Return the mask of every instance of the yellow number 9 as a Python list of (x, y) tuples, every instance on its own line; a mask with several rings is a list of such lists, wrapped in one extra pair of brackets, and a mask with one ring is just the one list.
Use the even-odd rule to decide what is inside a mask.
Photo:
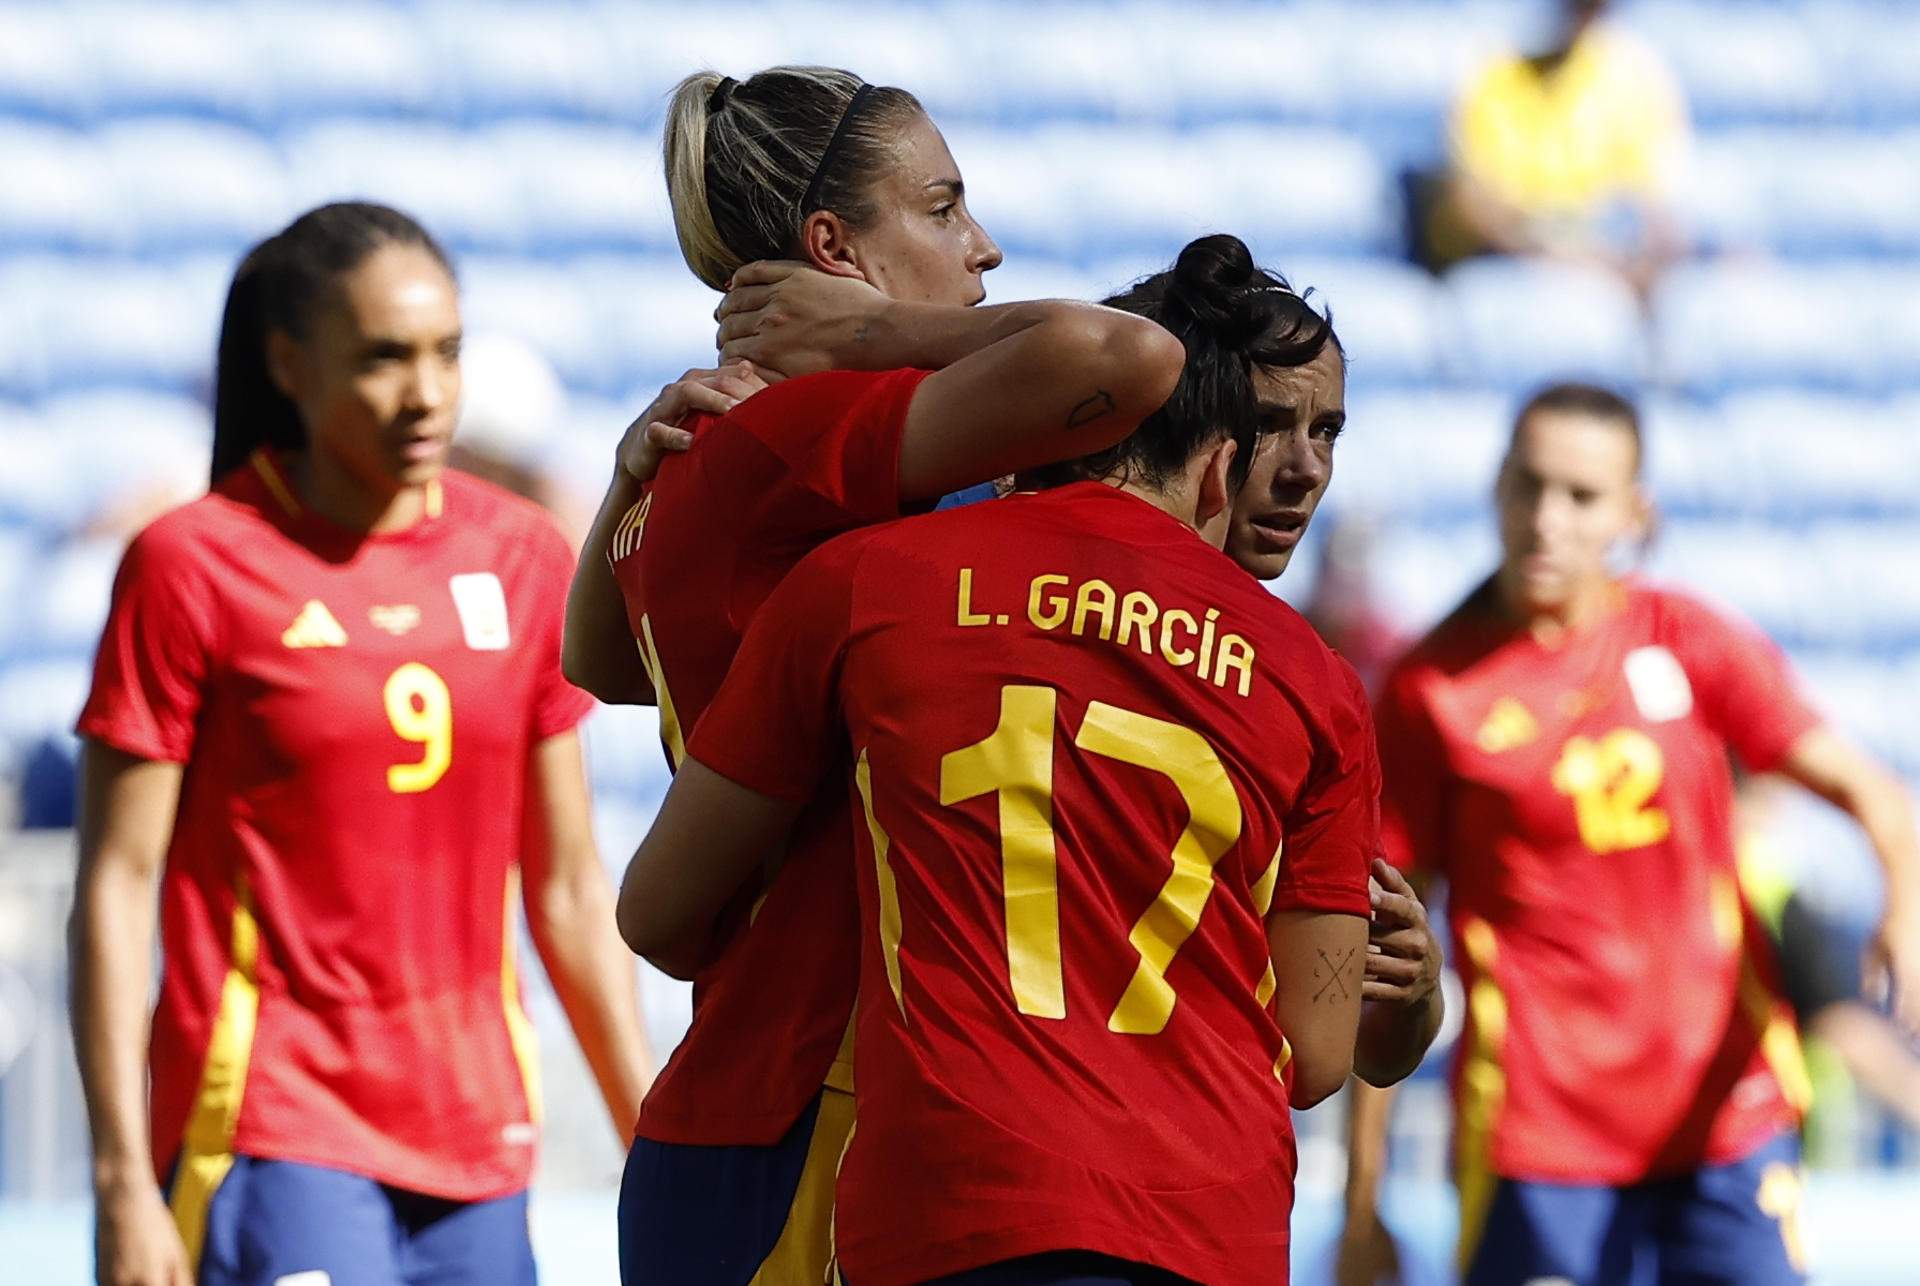
[(450, 765), (452, 733), (451, 698), (446, 683), (434, 670), (419, 662), (409, 662), (396, 669), (384, 685), (385, 708), (393, 729), (401, 738), (423, 744), (424, 753), (421, 761), (391, 765), (387, 771), (388, 786), (394, 793), (417, 793), (430, 789), (442, 778)]

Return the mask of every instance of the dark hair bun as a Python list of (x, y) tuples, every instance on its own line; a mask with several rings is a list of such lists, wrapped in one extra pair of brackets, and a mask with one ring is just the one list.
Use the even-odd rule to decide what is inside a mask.
[(1256, 268), (1250, 249), (1238, 238), (1228, 234), (1213, 234), (1195, 240), (1182, 249), (1172, 269), (1166, 289), (1167, 304), (1186, 313), (1215, 344), (1226, 350), (1240, 350), (1267, 329), (1270, 319), (1260, 306), (1259, 293), (1276, 285), (1284, 290), (1285, 283)]

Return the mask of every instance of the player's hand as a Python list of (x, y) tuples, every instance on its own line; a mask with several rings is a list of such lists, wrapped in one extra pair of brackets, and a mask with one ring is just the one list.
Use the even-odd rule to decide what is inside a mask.
[(789, 377), (833, 369), (865, 369), (860, 353), (870, 328), (888, 301), (882, 293), (861, 279), (828, 274), (794, 261), (761, 261), (742, 266), (730, 280), (729, 289), (715, 313), (722, 362), (746, 359), (761, 367)]
[(1865, 975), (1869, 989), (1891, 992), (1891, 1011), (1895, 1021), (1911, 1037), (1920, 1038), (1920, 905), (1888, 906), (1868, 948)]
[(721, 416), (768, 384), (750, 362), (738, 361), (718, 368), (690, 370), (664, 388), (654, 401), (627, 428), (616, 453), (620, 467), (642, 483), (652, 480), (665, 453), (685, 451), (692, 443), (692, 434), (679, 426), (686, 416), (697, 411)]
[(100, 1286), (194, 1286), (186, 1251), (170, 1212), (153, 1182), (143, 1181), (100, 1191), (97, 1196), (96, 1235), (96, 1279)]
[(1362, 994), (1364, 1000), (1383, 1000), (1412, 1005), (1428, 998), (1439, 984), (1443, 952), (1432, 932), (1424, 906), (1404, 876), (1385, 860), (1374, 858), (1369, 886), (1373, 910)]
[(1343, 1227), (1337, 1251), (1335, 1274), (1336, 1286), (1376, 1286), (1402, 1280), (1397, 1244), (1377, 1213), (1370, 1211), (1364, 1214), (1351, 1213)]

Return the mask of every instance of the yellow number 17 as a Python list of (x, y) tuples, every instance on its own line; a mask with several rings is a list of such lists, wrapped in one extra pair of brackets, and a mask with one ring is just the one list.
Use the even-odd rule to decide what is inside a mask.
[[(991, 792), (997, 795), (1010, 981), (1018, 1011), (1035, 1017), (1060, 1019), (1066, 1012), (1061, 954), (1052, 776), (1057, 694), (1049, 687), (1010, 684), (1001, 690), (999, 725), (989, 737), (941, 758), (941, 804), (952, 806)], [(1177, 999), (1164, 974), (1197, 924), (1213, 889), (1215, 864), (1240, 836), (1243, 820), (1238, 798), (1216, 754), (1201, 736), (1191, 728), (1094, 701), (1074, 740), (1080, 750), (1162, 774), (1173, 782), (1189, 812), (1189, 821), (1171, 848), (1172, 873), (1128, 936), (1140, 959), (1129, 984), (1109, 1016), (1110, 1031), (1154, 1035), (1166, 1027)]]

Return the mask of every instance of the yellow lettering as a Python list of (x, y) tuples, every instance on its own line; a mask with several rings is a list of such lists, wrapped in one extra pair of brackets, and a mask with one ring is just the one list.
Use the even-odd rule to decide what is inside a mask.
[(1064, 593), (1046, 594), (1048, 586), (1063, 586), (1069, 583), (1068, 576), (1055, 574), (1043, 574), (1032, 579), (1028, 608), (1029, 619), (1036, 627), (1046, 630), (1056, 629), (1065, 622), (1068, 612), (1068, 599)]
[(1198, 665), (1198, 673), (1203, 677), (1208, 674), (1211, 666), (1215, 639), (1215, 624), (1220, 614), (1219, 609), (1209, 608), (1205, 614)]
[(1244, 697), (1250, 694), (1252, 664), (1255, 651), (1246, 640), (1237, 634), (1229, 633), (1220, 640), (1218, 654), (1212, 680), (1216, 686), (1225, 686), (1227, 671), (1234, 670), (1239, 673), (1238, 694)]
[(1115, 593), (1111, 586), (1103, 580), (1095, 579), (1082, 583), (1076, 597), (1071, 631), (1077, 635), (1084, 635), (1087, 618), (1096, 612), (1099, 616), (1099, 636), (1104, 642), (1112, 639)]
[(982, 626), (990, 623), (990, 618), (987, 614), (973, 612), (971, 604), (973, 569), (969, 567), (964, 567), (959, 570), (957, 616), (957, 625), (961, 627)]
[(1158, 616), (1157, 604), (1143, 591), (1134, 591), (1127, 594), (1121, 602), (1119, 632), (1117, 642), (1123, 647), (1128, 644), (1130, 632), (1137, 627), (1139, 649), (1146, 655), (1152, 655), (1151, 630)]
[(1198, 622), (1187, 612), (1178, 608), (1169, 610), (1160, 619), (1160, 649), (1164, 657), (1177, 667), (1184, 667), (1194, 662), (1195, 654), (1191, 648), (1177, 647), (1173, 640), (1173, 628), (1176, 621), (1182, 622), (1189, 635), (1197, 634), (1199, 630)]

